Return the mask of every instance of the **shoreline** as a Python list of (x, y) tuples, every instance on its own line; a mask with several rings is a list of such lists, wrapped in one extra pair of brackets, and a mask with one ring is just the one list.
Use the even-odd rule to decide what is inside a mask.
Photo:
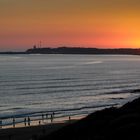
[[(75, 119), (78, 120), (84, 118), (89, 115), (97, 111), (100, 111), (107, 108), (116, 107), (118, 108), (121, 107), (128, 102), (138, 98), (139, 96), (138, 97), (138, 93), (140, 90), (138, 89), (130, 91), (130, 93), (136, 93), (136, 96), (131, 98), (131, 99), (127, 100), (129, 101), (124, 102), (124, 104), (114, 104), (106, 106), (101, 106), (96, 108), (92, 108), (94, 109), (90, 112), (88, 112), (81, 114), (72, 114), (62, 115), (60, 116), (56, 113), (58, 112), (51, 112), (47, 113), (43, 112), (38, 114), (37, 116), (37, 114), (27, 115), (22, 115), (22, 117), (14, 117), (14, 116), (9, 118), (3, 119), (1, 118), (2, 123), (1, 121), (0, 129), (18, 128), (28, 127), (32, 126), (47, 125), (55, 123), (64, 123), (69, 120), (69, 116), (71, 119)], [(51, 121), (51, 114), (55, 113), (53, 114), (55, 114), (52, 119)], [(30, 119), (30, 124), (28, 124), (28, 116)], [(24, 120), (26, 117), (26, 124), (25, 126), (25, 122)], [(13, 118), (15, 122), (14, 123), (13, 125)], [(8, 122), (9, 120), (9, 124)]]
[(72, 117), (69, 121), (69, 118), (65, 118), (65, 120), (61, 120), (61, 117), (60, 120), (55, 120), (52, 122), (43, 122), (39, 125), (38, 126), (38, 121), (32, 122), (33, 123), (29, 126), (26, 126), (25, 128), (24, 123), (21, 123), (17, 125), (16, 126), (14, 129), (12, 125), (9, 127), (10, 126), (0, 129), (0, 140), (23, 140), (27, 139), (28, 140), (42, 137), (44, 135), (49, 135), (49, 134), (62, 128), (63, 127), (76, 122), (77, 121), (82, 119), (86, 117), (87, 116), (80, 116), (78, 117)]
[[(62, 121), (69, 117), (69, 116), (74, 117), (81, 116), (85, 116), (90, 114), (96, 111), (97, 111), (101, 110), (105, 108), (109, 108), (113, 106), (114, 107), (120, 107), (122, 106), (129, 101), (131, 101), (135, 99), (140, 96), (139, 95), (140, 89), (138, 88), (139, 89), (126, 90), (118, 92), (116, 92), (115, 93), (119, 93), (119, 94), (123, 93), (127, 94), (134, 93), (135, 95), (134, 97), (130, 98), (130, 97), (122, 104), (117, 104), (117, 103), (105, 105), (93, 106), (79, 108), (62, 110), (47, 111), (33, 112), (31, 113), (18, 115), (6, 117), (0, 117), (0, 119), (2, 122), (2, 128), (11, 128), (13, 123), (13, 119), (14, 117), (16, 121), (15, 122), (17, 127), (21, 126), (24, 127), (24, 119), (30, 117), (33, 127), (36, 123), (36, 125), (40, 124), (37, 122), (44, 120), (46, 121), (44, 122), (49, 122), (49, 124), (51, 119), (51, 115), (54, 111), (55, 115), (55, 120)], [(86, 111), (81, 114), (77, 113), (73, 114), (70, 113), (62, 114), (68, 111), (74, 111), (83, 110), (81, 109), (86, 109), (84, 110)], [(116, 99), (125, 100), (125, 98), (114, 98), (114, 100)], [(87, 109), (92, 109), (92, 110), (88, 112)], [(112, 91), (110, 94), (115, 94)], [(42, 119), (42, 115), (44, 116)], [(46, 117), (47, 114), (47, 119)]]
[[(63, 134), (61, 140), (65, 139), (72, 140), (71, 136), (70, 138), (66, 138), (66, 136), (70, 134), (75, 135), (79, 137), (79, 135), (80, 134), (82, 134), (80, 137), (81, 137), (81, 140), (83, 139), (82, 136), (83, 135), (86, 136), (88, 136), (85, 134), (93, 130), (103, 129), (104, 131), (103, 130), (104, 133), (110, 131), (110, 127), (113, 125), (109, 126), (105, 124), (111, 124), (107, 122), (109, 121), (113, 121), (114, 124), (114, 118), (116, 122), (116, 117), (121, 117), (121, 115), (125, 115), (128, 114), (128, 117), (133, 116), (133, 112), (134, 112), (136, 108), (136, 112), (140, 107), (140, 97), (138, 97), (120, 107), (115, 107), (105, 108), (101, 110), (97, 111), (86, 116), (81, 116), (77, 117), (77, 116), (69, 118), (68, 117), (62, 118), (58, 118), (61, 120), (54, 119), (54, 121), (52, 122), (46, 122), (46, 120), (44, 120), (44, 123), (39, 124), (41, 125), (37, 125), (38, 121), (32, 122), (34, 123), (30, 126), (28, 126), (24, 127), (24, 123), (18, 125), (14, 128), (6, 128), (0, 129), (0, 139), (3, 140), (32, 140), (30, 139), (35, 140), (41, 139), (42, 140), (48, 139), (46, 140), (52, 140), (59, 139), (59, 133)], [(76, 132), (74, 131), (73, 133), (73, 131), (76, 127)], [(133, 119), (130, 118), (131, 121), (133, 121)], [(92, 133), (89, 135), (93, 135)], [(99, 122), (99, 127), (98, 125)], [(107, 126), (107, 131), (106, 129)], [(134, 111), (133, 110), (134, 107)], [(106, 117), (107, 115), (107, 119)]]
[[(1, 129), (1, 130), (4, 129), (10, 129), (21, 128), (25, 128), (35, 126), (39, 126), (43, 125), (41, 126), (55, 124), (63, 123), (67, 123), (68, 121), (76, 120), (79, 120), (86, 117), (88, 115), (74, 115), (74, 116), (68, 116), (57, 118), (56, 119), (55, 116), (51, 122), (51, 118), (45, 119), (46, 118), (42, 119), (32, 120), (31, 119), (30, 124), (29, 126), (27, 121), (25, 126), (25, 122), (20, 122), (15, 124), (15, 127), (13, 127), (13, 124), (7, 125), (3, 125)], [(69, 117), (72, 119), (69, 120)]]

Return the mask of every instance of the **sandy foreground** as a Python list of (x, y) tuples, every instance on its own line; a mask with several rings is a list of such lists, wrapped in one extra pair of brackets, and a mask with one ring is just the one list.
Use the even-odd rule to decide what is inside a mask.
[(0, 128), (0, 140), (34, 140), (39, 137), (43, 135), (46, 135), (51, 133), (69, 124), (81, 119), (85, 117), (86, 116), (74, 116), (74, 118), (73, 116), (69, 122), (69, 117), (54, 119), (54, 121), (52, 123), (48, 120), (41, 121), (41, 124), (39, 125), (38, 121), (32, 121), (30, 126), (26, 126), (26, 128), (24, 123), (22, 123), (16, 124), (15, 128), (14, 129), (12, 125), (8, 126), (4, 126), (1, 130)]

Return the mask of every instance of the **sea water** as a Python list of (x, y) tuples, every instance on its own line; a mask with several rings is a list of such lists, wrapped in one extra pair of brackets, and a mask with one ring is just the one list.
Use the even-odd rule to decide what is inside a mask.
[(139, 96), (139, 93), (131, 93), (131, 90), (138, 89), (140, 88), (140, 56), (124, 55), (69, 55), (53, 54), (24, 55), (21, 54), (17, 55), (0, 55), (0, 118), (24, 116), (36, 114), (43, 112), (55, 112), (59, 115), (65, 115), (88, 114), (99, 109), (115, 105), (122, 105), (127, 102)]

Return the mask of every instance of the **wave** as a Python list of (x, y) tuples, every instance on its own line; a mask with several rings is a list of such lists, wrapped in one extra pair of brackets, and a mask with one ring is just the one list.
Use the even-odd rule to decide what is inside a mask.
[[(7, 86), (20, 85), (25, 85), (34, 84), (38, 85), (40, 83), (44, 83), (48, 84), (50, 83), (54, 84), (60, 82), (61, 80), (61, 83), (70, 82), (74, 82), (87, 81), (92, 82), (92, 81), (96, 82), (100, 82), (104, 81), (109, 82), (115, 81), (115, 82), (119, 81), (123, 83), (123, 82), (127, 82), (128, 81), (133, 83), (134, 82), (138, 80), (139, 81), (140, 81), (140, 77), (139, 79), (138, 75), (129, 75), (129, 77), (128, 77), (124, 75), (123, 76), (121, 80), (120, 77), (115, 77), (115, 79), (111, 76), (106, 77), (100, 74), (101, 75), (97, 75), (97, 73), (95, 79), (93, 78), (85, 78), (87, 77), (81, 78), (72, 77), (70, 78), (44, 78), (40, 77), (42, 78), (26, 79), (19, 79), (17, 78), (13, 79), (9, 80), (11, 79), (6, 80), (0, 79), (0, 85), (5, 86), (3, 85)], [(94, 74), (92, 73), (81, 73), (86, 75), (89, 74)], [(127, 77), (126, 78), (126, 79), (123, 78)]]
[[(96, 87), (96, 88), (95, 90), (93, 86), (90, 87), (92, 88), (88, 88), (72, 89), (73, 88), (69, 89), (56, 89), (41, 91), (40, 90), (37, 92), (33, 92), (29, 93), (31, 92), (22, 93), (19, 95), (32, 95), (39, 94), (37, 95), (45, 94), (50, 95), (48, 94), (57, 93), (61, 93), (72, 92), (72, 93), (76, 92), (76, 93), (81, 91), (82, 92), (84, 93), (84, 91), (88, 92), (90, 91), (94, 94), (90, 96), (96, 95), (95, 94), (95, 93), (99, 94), (106, 93), (105, 90), (111, 90), (113, 91), (109, 94), (113, 93), (111, 94), (115, 93), (114, 94), (116, 93), (117, 94), (124, 89), (127, 91), (127, 90), (129, 91), (131, 89), (136, 89), (140, 87), (140, 85), (138, 84), (134, 85), (121, 85), (115, 86), (109, 87), (111, 86), (105, 87), (100, 88), (102, 87)], [(78, 95), (79, 97), (80, 95), (81, 94), (77, 94), (77, 95), (74, 95), (76, 96)], [(83, 87), (82, 85), (81, 87)]]
[(104, 62), (102, 61), (91, 61), (90, 62), (82, 63), (82, 64), (86, 65), (99, 64)]
[[(43, 86), (36, 84), (39, 86), (33, 87), (35, 86), (27, 87), (17, 87), (14, 89), (20, 89), (18, 90), (27, 89), (41, 89), (46, 88), (44, 89), (49, 89), (54, 88), (52, 89), (57, 88), (55, 89), (60, 88), (69, 88), (78, 87), (76, 88), (83, 87), (89, 87), (94, 86), (92, 87), (102, 86), (100, 85), (104, 84), (105, 87), (109, 87), (108, 86), (112, 88), (112, 87), (117, 86), (121, 87), (122, 86), (126, 86), (124, 85), (129, 86), (136, 86), (140, 84), (138, 83), (133, 83), (133, 85), (130, 81), (127, 83), (123, 83), (123, 81), (117, 81), (113, 83), (110, 85), (110, 81), (109, 80), (108, 85), (106, 81), (103, 81), (99, 83), (87, 83), (79, 84), (75, 83), (77, 84), (72, 83), (74, 84), (64, 85), (52, 85), (54, 84), (50, 85), (47, 85), (47, 84)], [(106, 86), (104, 83), (104, 82), (106, 82)]]
[[(19, 114), (6, 116), (1, 117), (1, 119), (6, 119), (15, 117), (13, 118), (21, 118), (29, 116), (31, 117), (36, 116), (40, 116), (45, 113), (47, 114), (51, 114), (53, 112), (56, 114), (62, 114), (63, 115), (67, 112), (75, 111), (73, 112), (82, 110), (87, 109), (93, 109), (103, 107), (107, 107), (117, 105), (119, 104), (113, 103), (109, 103), (111, 104), (96, 105), (89, 106), (85, 106), (77, 108), (73, 108), (63, 109), (49, 110), (45, 110), (33, 112), (31, 112)], [(17, 108), (9, 108), (11, 109), (6, 109), (8, 110), (15, 109)], [(19, 107), (18, 109), (20, 109)]]

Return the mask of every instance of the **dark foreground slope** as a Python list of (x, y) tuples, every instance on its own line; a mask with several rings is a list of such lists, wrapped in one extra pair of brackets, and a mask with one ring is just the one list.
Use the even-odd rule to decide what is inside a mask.
[(61, 129), (51, 134), (40, 139), (41, 140), (109, 140), (130, 139), (135, 140), (140, 139), (140, 98), (139, 98), (130, 103), (125, 104), (123, 107), (119, 108), (113, 108), (105, 109), (101, 111), (98, 111), (79, 121), (74, 124), (64, 127)]

